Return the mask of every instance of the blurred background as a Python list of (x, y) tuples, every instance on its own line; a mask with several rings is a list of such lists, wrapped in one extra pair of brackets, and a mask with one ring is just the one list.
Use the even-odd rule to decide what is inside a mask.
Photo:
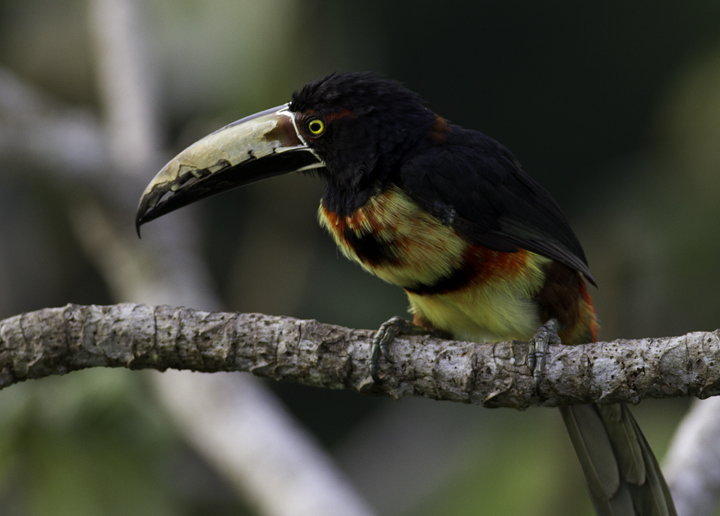
[[(403, 292), (368, 275), (342, 257), (315, 221), (322, 184), (306, 177), (286, 176), (219, 196), (145, 226), (141, 242), (134, 235), (134, 208), (144, 186), (168, 158), (200, 137), (236, 119), (285, 102), (306, 82), (330, 71), (376, 70), (420, 93), (431, 109), (455, 123), (487, 133), (512, 150), (526, 170), (555, 196), (581, 239), (600, 289), (592, 291), (602, 326), (601, 339), (664, 336), (719, 328), (720, 250), (720, 2), (551, 2), (259, 0), (0, 0), (0, 271), (0, 318), (65, 303), (167, 302), (199, 308), (286, 315), (369, 329), (408, 309)], [(393, 401), (287, 384), (261, 383), (276, 394), (309, 441), (333, 459), (338, 472), (375, 514), (404, 516), (493, 514), (591, 515), (580, 471), (557, 411), (536, 409), (522, 413), (414, 399)], [(155, 386), (154, 374), (117, 370), (92, 370), (11, 387), (0, 394), (0, 513), (12, 515), (257, 515), (268, 513), (240, 489), (186, 433)], [(645, 401), (633, 411), (660, 458), (690, 400)]]

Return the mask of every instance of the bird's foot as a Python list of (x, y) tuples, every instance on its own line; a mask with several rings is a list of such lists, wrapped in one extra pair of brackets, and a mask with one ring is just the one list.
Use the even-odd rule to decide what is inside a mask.
[(535, 390), (536, 394), (540, 394), (540, 385), (542, 378), (546, 354), (550, 344), (562, 344), (558, 332), (558, 321), (555, 319), (550, 319), (539, 327), (536, 331), (532, 339), (528, 342), (529, 346), (528, 357), (528, 365), (533, 375), (535, 382)]
[(378, 384), (382, 382), (379, 376), (378, 371), (379, 362), (381, 354), (388, 363), (394, 363), (389, 354), (389, 347), (397, 335), (401, 334), (410, 335), (434, 335), (440, 337), (447, 337), (447, 334), (439, 330), (425, 328), (417, 325), (400, 317), (396, 316), (381, 325), (373, 339), (371, 347), (371, 355), (370, 370), (372, 378)]

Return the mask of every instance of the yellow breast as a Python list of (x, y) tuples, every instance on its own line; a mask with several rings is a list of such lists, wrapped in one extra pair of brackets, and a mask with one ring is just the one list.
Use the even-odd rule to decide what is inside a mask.
[(372, 197), (366, 204), (350, 215), (342, 217), (328, 211), (321, 205), (318, 213), (320, 224), (329, 231), (342, 251), (348, 258), (361, 264), (365, 269), (390, 283), (403, 287), (411, 287), (418, 284), (431, 284), (439, 278), (450, 274), (463, 265), (463, 254), (468, 245), (451, 227), (442, 224), (440, 220), (424, 210), (396, 186), (391, 186), (388, 190)]
[(538, 326), (545, 321), (540, 321), (535, 296), (542, 286), (543, 280), (542, 265), (550, 260), (539, 255), (525, 251), (520, 251), (524, 256), (527, 265), (523, 268), (513, 271), (509, 269), (493, 274), (480, 274), (461, 288), (450, 292), (428, 295), (420, 295), (408, 292), (412, 312), (417, 317), (428, 322), (434, 327), (445, 331), (458, 340), (468, 340), (476, 342), (495, 342), (514, 339), (527, 340), (532, 337)]
[(543, 277), (542, 267), (549, 259), (524, 250), (514, 253), (497, 252), (471, 243), (418, 205), (395, 185), (386, 191), (372, 197), (364, 206), (347, 216), (340, 217), (320, 206), (319, 221), (332, 234), (337, 244), (345, 255), (385, 281), (405, 288), (414, 314), (434, 327), (446, 331), (458, 339), (478, 341), (492, 341), (529, 338), (540, 323), (533, 297), (541, 289)]

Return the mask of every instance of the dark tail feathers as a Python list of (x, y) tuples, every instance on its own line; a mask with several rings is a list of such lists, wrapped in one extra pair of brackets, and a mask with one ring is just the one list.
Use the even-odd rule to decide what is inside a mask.
[(635, 420), (625, 404), (610, 405), (579, 405), (564, 407), (560, 409), (582, 468), (597, 516), (677, 516), (671, 496), (654, 455)]

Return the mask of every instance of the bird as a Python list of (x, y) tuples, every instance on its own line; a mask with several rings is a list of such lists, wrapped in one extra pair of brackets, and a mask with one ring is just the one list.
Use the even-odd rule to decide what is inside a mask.
[[(430, 110), (420, 96), (399, 83), (372, 72), (333, 72), (310, 82), (294, 93), (289, 102), (231, 123), (189, 146), (169, 162), (148, 185), (140, 199), (136, 220), (138, 235), (142, 224), (203, 198), (272, 177), (293, 172), (318, 176), (325, 182), (317, 217), (344, 255), (384, 281), (403, 288), (409, 300), (412, 322), (396, 317), (383, 324), (373, 340), (370, 375), (378, 383), (380, 359), (391, 360), (388, 350), (397, 333), (434, 332), (453, 339), (483, 343), (516, 340), (530, 341), (537, 380), (541, 377), (544, 350), (550, 345), (590, 344), (597, 341), (598, 323), (587, 284), (596, 285), (582, 247), (563, 212), (551, 195), (525, 172), (510, 150), (485, 134), (456, 125)], [(581, 466), (593, 506), (598, 516), (665, 516), (677, 514), (656, 458), (626, 404), (561, 406), (562, 415)]]

